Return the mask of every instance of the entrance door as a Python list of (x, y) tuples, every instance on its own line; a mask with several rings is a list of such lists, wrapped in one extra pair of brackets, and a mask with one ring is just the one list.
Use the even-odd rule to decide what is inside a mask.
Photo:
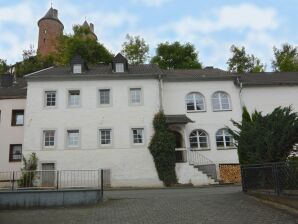
[(55, 164), (53, 163), (42, 163), (42, 187), (54, 187), (55, 185)]

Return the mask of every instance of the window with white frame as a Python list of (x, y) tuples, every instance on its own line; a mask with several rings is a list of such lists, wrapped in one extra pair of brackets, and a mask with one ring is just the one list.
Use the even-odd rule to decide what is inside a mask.
[(79, 147), (80, 141), (80, 131), (78, 129), (74, 129), (72, 130), (67, 130), (67, 147)]
[(123, 72), (124, 72), (124, 64), (122, 63), (116, 63), (115, 66), (115, 71), (120, 73)]
[(212, 101), (213, 111), (218, 111), (231, 110), (231, 104), (229, 95), (227, 93), (220, 91), (219, 92), (215, 92), (212, 96)]
[(144, 144), (144, 129), (142, 128), (133, 128), (132, 131), (133, 144)]
[(112, 144), (112, 130), (110, 129), (99, 129), (99, 139), (100, 145), (104, 146), (108, 146)]
[(71, 107), (76, 107), (80, 106), (80, 90), (69, 90), (68, 93), (68, 106)]
[(74, 74), (78, 74), (82, 73), (82, 65), (80, 64), (74, 64), (73, 67), (73, 72)]
[(55, 130), (44, 130), (43, 133), (43, 145), (44, 147), (48, 147), (51, 148), (55, 146)]
[(203, 149), (207, 149), (209, 146), (208, 134), (204, 131), (202, 130), (195, 130), (193, 131), (192, 131), (189, 137), (190, 145), (191, 148)]
[(232, 136), (227, 129), (224, 128), (219, 130), (216, 133), (216, 143), (218, 148), (229, 148), (234, 147), (234, 141)]
[(102, 105), (110, 105), (110, 89), (100, 89), (99, 92), (99, 104)]
[(142, 89), (140, 88), (130, 88), (130, 104), (135, 105), (140, 105), (142, 102)]
[(45, 106), (48, 107), (55, 107), (56, 105), (56, 91), (45, 91)]
[(205, 103), (204, 96), (202, 94), (194, 92), (195, 93), (189, 93), (186, 97), (186, 103), (187, 111), (205, 111)]

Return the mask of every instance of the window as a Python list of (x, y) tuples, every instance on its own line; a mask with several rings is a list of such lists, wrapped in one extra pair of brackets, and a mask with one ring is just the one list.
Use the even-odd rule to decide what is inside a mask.
[(80, 90), (71, 90), (69, 91), (68, 92), (68, 105), (71, 107), (76, 107), (80, 106)]
[(231, 110), (231, 107), (230, 98), (228, 94), (224, 92), (216, 92), (212, 95), (212, 99), (213, 111), (218, 111)]
[(51, 148), (55, 147), (55, 130), (46, 130), (44, 131), (43, 132), (43, 146), (47, 148)]
[(100, 129), (99, 132), (99, 137), (100, 145), (105, 146), (111, 145), (112, 143), (112, 138), (111, 133), (112, 135), (112, 130), (110, 129)]
[(208, 148), (209, 144), (208, 143), (208, 136), (206, 132), (202, 130), (196, 130), (192, 131), (189, 137), (190, 145), (191, 148), (205, 149)]
[(229, 133), (227, 129), (221, 129), (216, 132), (216, 143), (218, 148), (227, 148), (234, 147), (234, 142), (233, 138), (230, 133)]
[(122, 63), (116, 63), (115, 66), (115, 71), (120, 73), (123, 72), (124, 72), (124, 64)]
[(82, 73), (82, 65), (80, 64), (74, 64), (73, 67), (73, 72), (74, 74), (78, 74)]
[(141, 88), (130, 88), (130, 104), (135, 105), (140, 105), (142, 101), (142, 92)]
[(80, 134), (79, 130), (75, 129), (77, 130), (67, 130), (67, 146), (70, 147), (79, 147), (80, 141)]
[(205, 111), (205, 103), (204, 96), (202, 94), (198, 93), (189, 93), (186, 97), (186, 103), (187, 111)]
[(99, 92), (99, 104), (102, 105), (110, 105), (110, 89), (100, 89)]
[(23, 126), (24, 124), (24, 110), (12, 110), (12, 116), (11, 125), (14, 126)]
[(22, 158), (22, 145), (20, 144), (12, 144), (11, 146), (10, 144), (9, 160), (9, 162), (21, 162)]
[(46, 91), (45, 94), (45, 106), (48, 107), (55, 107), (56, 105), (56, 91)]
[(144, 129), (142, 128), (136, 128), (132, 129), (133, 144), (144, 144)]

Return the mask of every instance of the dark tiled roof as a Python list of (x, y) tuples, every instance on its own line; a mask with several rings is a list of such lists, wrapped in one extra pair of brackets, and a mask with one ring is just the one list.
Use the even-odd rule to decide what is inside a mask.
[(58, 10), (55, 9), (51, 7), (45, 15), (45, 16), (41, 18), (38, 22), (39, 25), (39, 22), (45, 19), (49, 19), (54, 20), (58, 22), (64, 27), (62, 23), (59, 19), (58, 16)]
[(163, 70), (163, 71), (165, 75), (165, 81), (183, 81), (202, 80), (229, 80), (234, 79), (237, 77), (236, 75), (220, 69), (214, 68), (207, 68), (205, 69), (183, 69), (167, 70)]
[(13, 85), (9, 87), (1, 87), (1, 84), (0, 87), (0, 99), (15, 99), (26, 98), (27, 92), (27, 83), (25, 79), (21, 78), (17, 78)]
[(298, 85), (298, 72), (265, 72), (261, 73), (257, 73), (243, 74), (239, 76), (239, 80), (242, 84), (243, 86), (268, 85)]
[(162, 74), (162, 70), (158, 66), (149, 64), (141, 65), (128, 65), (128, 71), (123, 73), (116, 73), (112, 71), (112, 66), (104, 64), (105, 65), (89, 66), (88, 70), (85, 71), (80, 74), (73, 74), (71, 70), (70, 66), (53, 67), (46, 69), (25, 76), (30, 79), (54, 79), (52, 78), (59, 79), (69, 79), (67, 78), (76, 79), (83, 79), (87, 78), (92, 79), (92, 78), (97, 79), (125, 79), (134, 78), (138, 79), (149, 78), (155, 78), (159, 75)]
[(188, 118), (185, 114), (181, 115), (165, 115), (166, 119), (166, 123), (169, 124), (184, 124), (188, 123), (193, 122), (192, 120)]

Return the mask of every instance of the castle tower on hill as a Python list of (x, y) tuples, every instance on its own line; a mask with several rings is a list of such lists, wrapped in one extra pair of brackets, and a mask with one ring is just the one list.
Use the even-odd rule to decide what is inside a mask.
[(90, 37), (94, 39), (95, 40), (97, 40), (97, 37), (95, 33), (94, 32), (94, 24), (93, 23), (87, 24), (89, 23), (85, 20), (83, 24), (81, 25), (84, 27), (86, 27), (90, 29), (91, 33), (92, 34), (87, 35)]
[(38, 46), (38, 53), (43, 56), (49, 55), (48, 54), (56, 51), (58, 44), (58, 39), (62, 34), (63, 36), (63, 31), (64, 27), (61, 21), (59, 20), (58, 15), (58, 10), (51, 7), (48, 11), (45, 16), (41, 18), (38, 22), (39, 29)]

